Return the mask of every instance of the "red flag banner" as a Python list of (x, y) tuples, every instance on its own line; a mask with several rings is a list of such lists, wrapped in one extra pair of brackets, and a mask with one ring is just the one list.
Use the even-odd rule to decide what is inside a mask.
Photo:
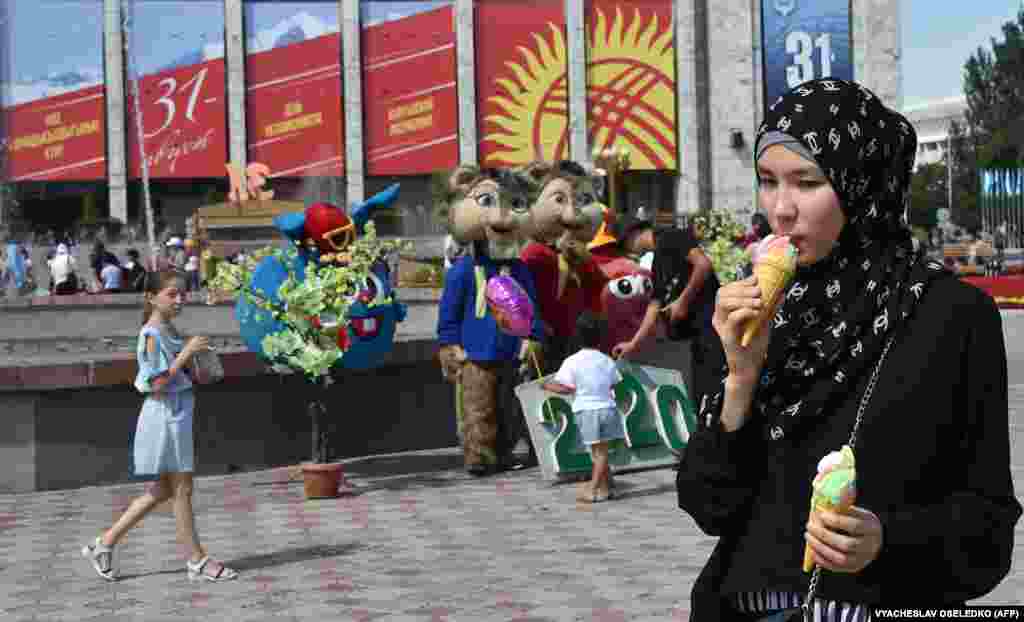
[(341, 72), (341, 37), (334, 33), (247, 56), (247, 124), (249, 161), (266, 163), (272, 171), (271, 177), (342, 176), (344, 169), (342, 89)]
[(0, 178), (10, 181), (82, 181), (106, 178), (104, 89), (101, 85), (38, 100), (4, 109), (0, 113), (5, 116), (1, 126), (6, 129), (5, 150)]
[(564, 4), (563, 0), (527, 0), (512, 2), (505, 0), (482, 0), (476, 4), (475, 23), (478, 126), (480, 130), (479, 160), (487, 166), (514, 166), (538, 159), (552, 161), (569, 157), (567, 81), (567, 54)]
[(586, 21), (587, 67), (588, 143), (592, 149), (620, 148), (630, 150), (632, 169), (676, 170), (677, 166), (676, 89), (675, 55), (672, 0), (588, 0)]
[[(219, 177), (223, 175), (227, 154), (225, 78), (225, 61), (221, 58), (202, 63), (176, 68), (140, 78), (139, 85), (146, 152), (150, 178)], [(134, 178), (141, 177), (141, 162), (138, 146), (133, 97), (129, 94), (127, 105), (128, 165), (129, 175)]]
[(362, 42), (367, 173), (371, 175), (400, 175), (423, 174), (456, 166), (458, 162), (458, 123), (454, 15), (451, 5), (364, 28)]

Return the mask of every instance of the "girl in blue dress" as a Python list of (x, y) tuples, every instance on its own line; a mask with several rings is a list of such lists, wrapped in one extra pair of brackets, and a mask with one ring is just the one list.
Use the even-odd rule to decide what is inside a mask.
[(190, 367), (195, 354), (208, 348), (207, 337), (196, 336), (186, 341), (171, 321), (181, 313), (186, 284), (185, 275), (172, 269), (146, 274), (143, 323), (137, 346), (139, 372), (133, 386), (146, 396), (137, 424), (133, 450), (133, 475), (148, 480), (145, 494), (137, 498), (113, 526), (81, 550), (101, 578), (112, 581), (118, 576), (113, 549), (123, 535), (162, 502), (173, 499), (178, 538), (192, 553), (185, 567), (190, 580), (222, 581), (237, 578), (237, 572), (211, 559), (201, 545), (195, 530), (192, 502), (194, 464), (193, 447), (193, 418), (194, 402)]

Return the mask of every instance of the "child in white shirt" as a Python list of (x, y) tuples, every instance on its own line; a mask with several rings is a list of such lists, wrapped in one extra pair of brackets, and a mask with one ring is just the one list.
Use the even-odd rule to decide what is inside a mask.
[(577, 500), (589, 503), (604, 501), (611, 498), (611, 482), (608, 458), (610, 441), (625, 438), (624, 422), (618, 411), (612, 387), (623, 380), (614, 360), (599, 350), (607, 322), (586, 311), (578, 317), (576, 325), (577, 335), (583, 348), (566, 359), (552, 380), (542, 385), (545, 390), (567, 395), (573, 394), (572, 410), (578, 432), (583, 442), (590, 449), (593, 465), (591, 480), (583, 484), (578, 491)]

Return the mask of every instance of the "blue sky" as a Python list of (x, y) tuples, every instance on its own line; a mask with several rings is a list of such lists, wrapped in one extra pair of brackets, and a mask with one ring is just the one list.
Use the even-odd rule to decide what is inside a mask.
[[(956, 96), (962, 93), (962, 66), (979, 45), (988, 47), (990, 37), (1001, 36), (1001, 25), (1015, 16), (1021, 0), (899, 0), (902, 12), (903, 80), (904, 105), (912, 105), (925, 100)], [(16, 26), (13, 48), (13, 72), (15, 79), (78, 70), (98, 71), (102, 65), (102, 40), (100, 34), (103, 3), (97, 0), (1, 0), (6, 6), (10, 22)], [(172, 2), (136, 0), (136, 14), (140, 31), (138, 55), (143, 72), (159, 67), (187, 52), (202, 48), (203, 42), (220, 42), (223, 17), (220, 0), (179, 0)], [(375, 22), (448, 3), (443, 1), (374, 1), (362, 2), (364, 20)], [(259, 22), (255, 29), (264, 28), (300, 7), (319, 17), (315, 2), (285, 3), (247, 4), (249, 16)], [(56, 44), (63, 52), (55, 55), (51, 51)]]
[(906, 107), (925, 100), (957, 96), (962, 94), (962, 78), (963, 66), (967, 59), (980, 45), (991, 50), (990, 37), (1002, 38), (1001, 25), (1015, 17), (1020, 4), (1019, 0), (900, 0), (902, 15), (903, 77), (903, 102)]

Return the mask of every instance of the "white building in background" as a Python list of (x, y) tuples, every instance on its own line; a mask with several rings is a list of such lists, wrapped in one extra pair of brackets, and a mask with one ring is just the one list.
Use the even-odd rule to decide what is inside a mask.
[(918, 135), (918, 149), (915, 167), (944, 161), (950, 124), (954, 120), (965, 126), (967, 106), (965, 97), (961, 95), (956, 97), (932, 100), (904, 108), (903, 113), (912, 123)]

